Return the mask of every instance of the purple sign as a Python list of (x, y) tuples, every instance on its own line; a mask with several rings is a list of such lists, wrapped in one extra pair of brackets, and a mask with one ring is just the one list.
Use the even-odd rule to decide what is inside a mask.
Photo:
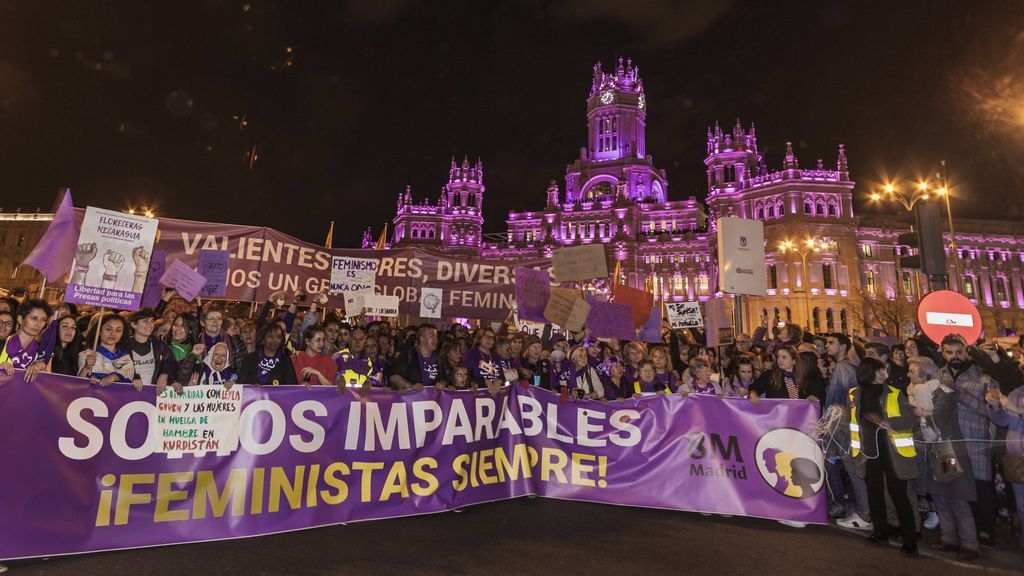
[(639, 341), (647, 343), (662, 343), (662, 335), (661, 331), (662, 321), (662, 308), (660, 304), (651, 308), (651, 314), (647, 321), (640, 330), (638, 336)]
[(180, 296), (190, 301), (196, 297), (196, 296), (206, 283), (208, 279), (183, 263), (179, 260), (174, 260), (167, 268), (160, 280), (160, 284), (175, 289)]
[(227, 281), (230, 253), (226, 250), (201, 250), (198, 259), (198, 272), (206, 278), (206, 282), (198, 295), (205, 297), (218, 297), (225, 296), (227, 289)]
[(160, 283), (166, 264), (167, 252), (160, 250), (154, 250), (149, 267), (141, 303), (142, 307), (154, 308), (158, 305), (161, 295), (162, 289)]
[[(527, 495), (656, 508), (825, 523), (823, 454), (809, 435), (819, 416), (818, 403), (765, 399), (757, 406), (744, 399), (693, 395), (654, 396), (605, 404), (590, 400), (561, 402), (558, 395), (533, 387), (510, 386), (497, 394), (430, 390), (400, 394), (382, 391), (338, 393), (334, 387), (236, 387), (229, 391), (210, 390), (212, 404), (226, 399), (223, 394), (241, 394), (238, 449), (185, 455), (154, 453), (160, 428), (157, 411), (154, 388), (115, 384), (99, 389), (84, 379), (45, 373), (29, 384), (19, 369), (13, 377), (0, 376), (0, 437), (20, 440), (0, 443), (0, 461), (9, 463), (0, 479), (0, 560), (244, 537), (349, 522), (429, 513)], [(204, 417), (199, 413), (176, 416), (183, 419)]]
[(633, 322), (631, 309), (628, 305), (603, 302), (592, 298), (588, 298), (591, 308), (586, 321), (586, 326), (590, 331), (590, 335), (599, 338), (616, 338), (620, 340), (636, 340), (636, 333)]
[(518, 267), (514, 269), (515, 279), (515, 285), (516, 303), (518, 311), (518, 317), (522, 320), (538, 322), (547, 322), (543, 314), (550, 295), (550, 274), (545, 270), (535, 270), (523, 267)]

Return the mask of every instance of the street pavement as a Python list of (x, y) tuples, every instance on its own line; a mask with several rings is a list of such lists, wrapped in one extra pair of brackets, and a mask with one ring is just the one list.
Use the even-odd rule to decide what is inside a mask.
[(892, 546), (869, 546), (861, 534), (818, 525), (796, 530), (768, 520), (701, 516), (697, 514), (545, 499), (520, 499), (469, 507), (462, 511), (328, 527), (263, 537), (63, 557), (9, 562), (11, 575), (176, 575), (374, 575), (406, 574), (425, 575), (652, 575), (663, 574), (845, 576), (883, 573), (887, 576), (1020, 574), (1017, 553), (983, 548), (983, 563), (956, 563), (954, 555), (930, 552), (922, 545), (925, 556), (909, 559)]

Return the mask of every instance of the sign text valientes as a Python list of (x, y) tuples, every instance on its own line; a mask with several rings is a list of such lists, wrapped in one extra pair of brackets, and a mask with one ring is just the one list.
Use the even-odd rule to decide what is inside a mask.
[[(818, 420), (818, 403), (767, 399), (756, 406), (746, 400), (708, 396), (654, 396), (617, 402), (565, 401), (545, 390), (513, 385), (498, 393), (425, 391), (405, 393), (347, 391), (340, 394), (334, 387), (281, 387), (189, 388), (190, 392), (209, 391), (208, 402), (221, 407), (233, 401), (238, 408), (237, 441), (190, 444), (184, 452), (164, 451), (154, 389), (115, 384), (101, 389), (80, 378), (47, 374), (28, 384), (20, 371), (0, 379), (0, 459), (6, 466), (0, 477), (0, 560), (252, 536), (358, 521), (429, 513), (529, 495), (624, 505), (825, 523), (822, 451), (805, 432)], [(190, 395), (192, 410), (202, 412), (203, 399)], [(175, 420), (178, 432), (187, 422)]]
[[(293, 291), (297, 289), (312, 293), (330, 289), (333, 256), (379, 258), (375, 290), (377, 294), (399, 297), (402, 312), (418, 316), (421, 290), (426, 287), (443, 289), (445, 316), (503, 320), (514, 306), (514, 283), (513, 270), (517, 265), (534, 268), (551, 266), (549, 260), (512, 261), (500, 263), (414, 249), (379, 250), (330, 249), (305, 242), (268, 228), (160, 218), (157, 248), (166, 252), (168, 261), (176, 259), (194, 267), (202, 250), (227, 250), (230, 255), (226, 300), (264, 301), (273, 292), (279, 290)], [(329, 306), (342, 307), (342, 295), (331, 295)]]

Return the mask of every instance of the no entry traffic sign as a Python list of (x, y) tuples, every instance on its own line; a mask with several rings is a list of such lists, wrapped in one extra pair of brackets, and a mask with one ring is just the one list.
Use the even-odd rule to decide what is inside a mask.
[(970, 344), (975, 343), (982, 333), (982, 322), (980, 314), (975, 306), (964, 296), (955, 292), (946, 290), (929, 293), (919, 304), (917, 312), (918, 322), (926, 336), (938, 345), (945, 336), (952, 334), (959, 334)]

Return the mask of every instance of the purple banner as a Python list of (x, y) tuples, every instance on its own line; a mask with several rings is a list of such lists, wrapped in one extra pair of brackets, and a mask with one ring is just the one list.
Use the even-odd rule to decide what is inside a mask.
[(334, 387), (243, 387), (239, 448), (231, 454), (175, 455), (153, 453), (157, 431), (154, 387), (138, 392), (130, 385), (93, 386), (83, 379), (45, 374), (28, 384), (21, 373), (0, 377), (0, 437), (19, 440), (0, 444), (0, 460), (8, 464), (0, 478), (0, 560), (262, 535), (355, 521), (421, 514), (527, 495), (647, 507), (825, 523), (821, 449), (801, 430), (810, 430), (818, 417), (817, 402), (764, 400), (757, 407), (745, 400), (699, 396), (656, 396), (604, 404), (593, 401), (560, 402), (559, 396), (537, 388), (507, 387), (493, 397), (486, 392), (373, 392), (361, 399), (356, 392), (338, 393)]

